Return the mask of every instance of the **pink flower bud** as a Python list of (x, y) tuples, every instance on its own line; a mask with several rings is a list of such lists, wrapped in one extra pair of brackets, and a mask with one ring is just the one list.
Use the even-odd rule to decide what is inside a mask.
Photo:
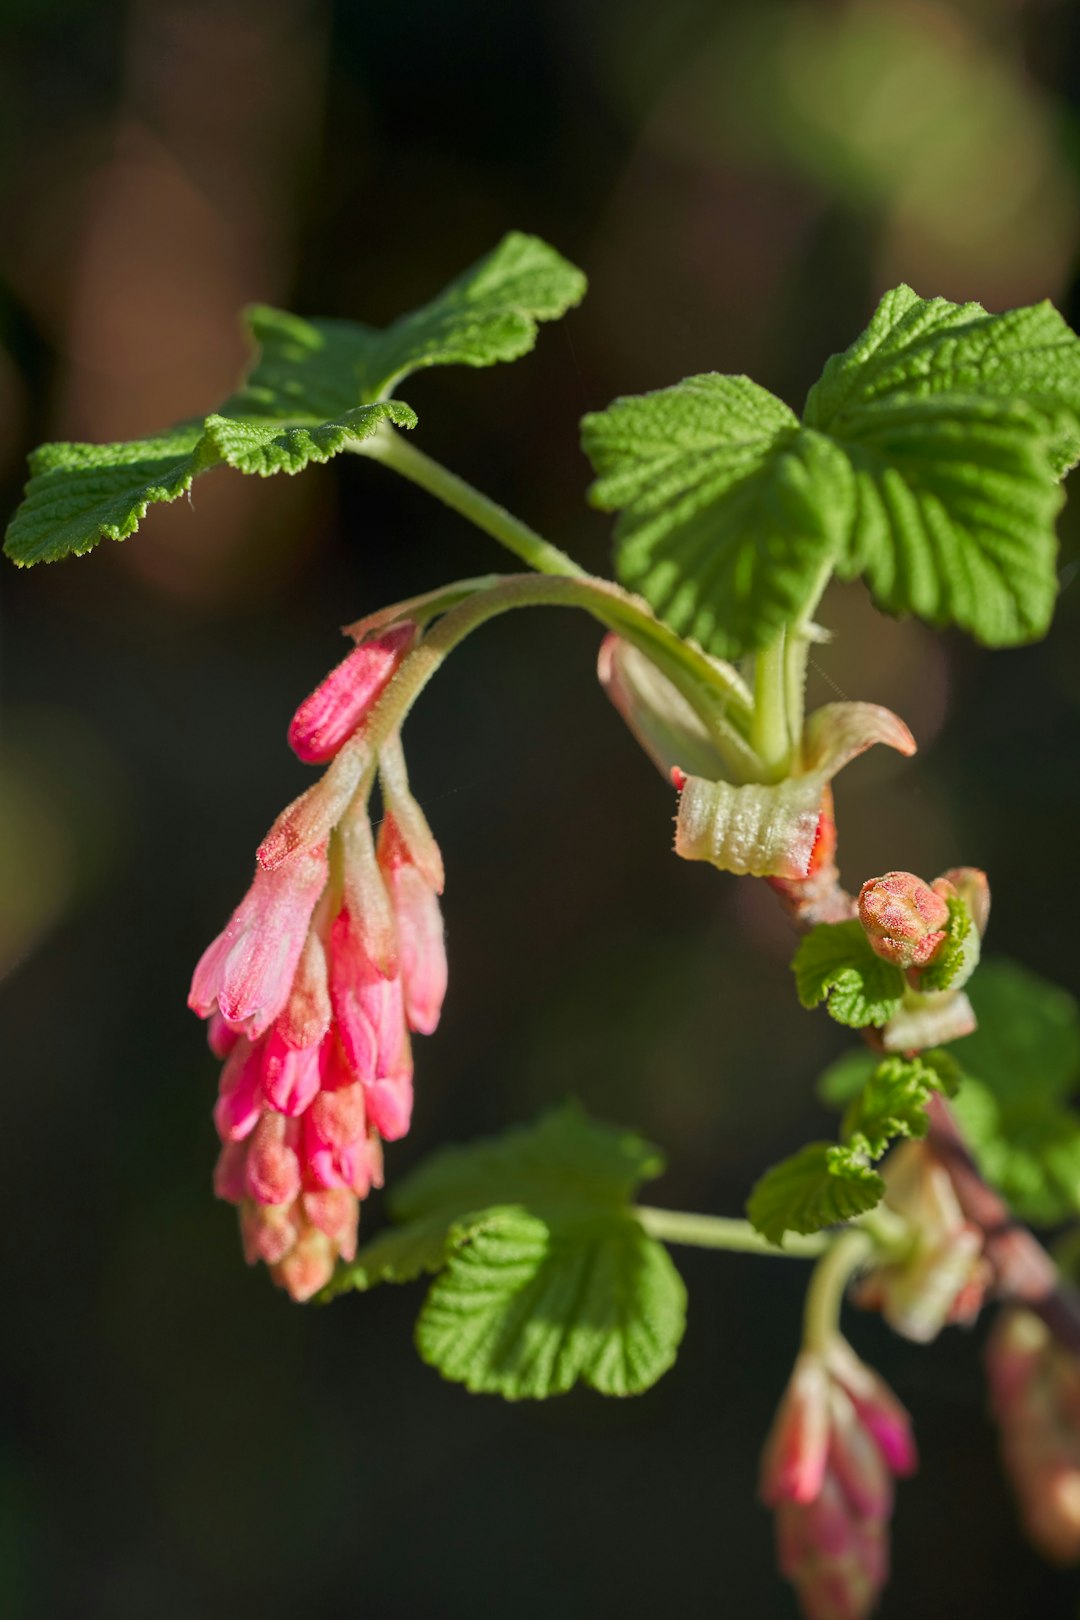
[(1080, 1360), (1056, 1341), (1046, 1326), (1034, 1313), (1021, 1307), (1009, 1307), (1000, 1314), (987, 1344), (986, 1359), (992, 1406), (1000, 1428), (1004, 1463), (1014, 1488), (1028, 1536), (1044, 1556), (1059, 1564), (1080, 1562)]
[(231, 1140), (223, 1143), (215, 1168), (213, 1184), (215, 1197), (234, 1204), (240, 1204), (246, 1195), (246, 1178), (245, 1174), (247, 1151), (246, 1141)]
[(438, 1024), (447, 986), (448, 972), (442, 916), (437, 894), (412, 859), (393, 817), (387, 814), (380, 831), (378, 857), (391, 897), (397, 928), (400, 970), (403, 983), (406, 1016), (410, 1030), (431, 1035)]
[(219, 1010), (230, 1025), (241, 1027), (253, 1040), (263, 1033), (285, 1007), (307, 936), (312, 913), (328, 877), (326, 844), (300, 851), (293, 860), (271, 873), (258, 869), (250, 889), (221, 934), (207, 948), (195, 969), (188, 1004), (203, 1018)]
[(300, 1192), (301, 1178), (299, 1160), (293, 1144), (290, 1123), (283, 1115), (267, 1112), (262, 1115), (250, 1139), (246, 1163), (246, 1183), (249, 1196), (261, 1204), (277, 1205), (291, 1203)]
[(978, 1315), (990, 1278), (990, 1268), (983, 1255), (984, 1234), (964, 1217), (947, 1170), (922, 1141), (909, 1141), (896, 1148), (885, 1162), (886, 1204), (905, 1222), (910, 1236), (907, 1251), (873, 1268), (862, 1280), (856, 1294), (857, 1302), (867, 1308), (879, 1310), (895, 1331), (917, 1342), (931, 1342), (947, 1323), (970, 1322)]
[(318, 1045), (301, 1049), (288, 1046), (275, 1026), (262, 1043), (261, 1085), (263, 1098), (270, 1108), (290, 1117), (302, 1114), (317, 1095), (320, 1081), (320, 1058)]
[(299, 959), (288, 1000), (275, 1025), (276, 1030), (288, 1047), (303, 1048), (318, 1046), (327, 1034), (331, 1019), (327, 963), (323, 943), (314, 926), (309, 931)]
[(293, 1204), (278, 1206), (262, 1204), (246, 1200), (241, 1210), (241, 1235), (245, 1258), (250, 1266), (261, 1261), (273, 1267), (286, 1256), (296, 1243), (300, 1230)]
[(415, 641), (417, 628), (411, 621), (394, 625), (361, 643), (336, 667), (298, 708), (288, 728), (288, 744), (302, 761), (313, 765), (328, 762), (366, 718)]
[(858, 903), (859, 917), (872, 947), (879, 956), (904, 970), (927, 965), (945, 940), (949, 913), (945, 898), (913, 873), (893, 872), (863, 884)]
[(782, 1573), (795, 1585), (806, 1620), (864, 1620), (875, 1605), (888, 1573), (887, 1527), (893, 1504), (893, 1474), (910, 1471), (915, 1461), (906, 1414), (883, 1384), (838, 1338), (825, 1357), (806, 1350), (799, 1356), (763, 1455), (761, 1491), (764, 1502), (775, 1509), (778, 1557)]
[(307, 1224), (292, 1248), (277, 1265), (272, 1267), (271, 1274), (275, 1281), (286, 1290), (295, 1301), (303, 1302), (309, 1299), (329, 1282), (334, 1270), (338, 1253), (333, 1239), (313, 1225)]
[(261, 1077), (261, 1052), (244, 1039), (230, 1053), (221, 1075), (218, 1098), (214, 1108), (214, 1122), (222, 1142), (238, 1141), (248, 1136), (254, 1128), (262, 1112)]

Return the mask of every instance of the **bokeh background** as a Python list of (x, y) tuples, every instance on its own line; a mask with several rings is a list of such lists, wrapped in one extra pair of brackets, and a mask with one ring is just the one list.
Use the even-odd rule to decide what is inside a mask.
[[(470, 1397), (420, 1365), (410, 1345), (415, 1288), (300, 1310), (241, 1264), (232, 1211), (210, 1198), (216, 1067), (184, 1002), (191, 964), (245, 887), (258, 837), (305, 777), (283, 744), (290, 711), (343, 650), (335, 627), (387, 601), (502, 564), (495, 547), (377, 466), (345, 459), (291, 481), (214, 473), (122, 547), (1, 581), (0, 976), (6, 1325), (0, 1340), (0, 1613), (12, 1620), (348, 1620), (456, 1620), (794, 1614), (754, 1492), (757, 1452), (796, 1346), (802, 1267), (682, 1252), (691, 1316), (681, 1361), (650, 1395), (622, 1404), (579, 1393), (537, 1408)], [(135, 436), (216, 404), (244, 364), (236, 310), (250, 299), (379, 323), (426, 297), (513, 227), (541, 232), (590, 273), (590, 298), (517, 366), (416, 377), (421, 442), (597, 569), (607, 566), (608, 522), (585, 508), (580, 412), (700, 369), (746, 370), (793, 403), (894, 282), (999, 308), (1049, 295), (1080, 318), (1080, 11), (1067, 0), (625, 0), (414, 0), (406, 7), (282, 0), (4, 0), (0, 30), (0, 468), (5, 515), (17, 502), (27, 449), (43, 438)], [(670, 855), (671, 796), (608, 709), (593, 679), (597, 629), (569, 615), (546, 613), (493, 625), (458, 654), (421, 703), (406, 733), (413, 776), (447, 857), (452, 986), (442, 1029), (419, 1050), (416, 1127), (388, 1156), (395, 1177), (433, 1144), (497, 1129), (573, 1092), (600, 1116), (641, 1127), (669, 1152), (655, 1202), (733, 1213), (760, 1168), (821, 1128), (811, 1082), (842, 1040), (794, 1005), (783, 920), (756, 888)], [(992, 874), (994, 948), (1080, 986), (1075, 832), (1080, 783), (1080, 587), (1074, 586), (1075, 513), (1066, 512), (1060, 616), (1045, 645), (1000, 655), (877, 616), (858, 587), (831, 593), (821, 615), (839, 634), (815, 659), (811, 698), (875, 698), (904, 713), (922, 744), (915, 762), (867, 757), (838, 786), (845, 875), (976, 862)], [(920, 1350), (861, 1318), (850, 1331), (914, 1411), (925, 1465), (901, 1496), (886, 1617), (1076, 1616), (1080, 1580), (1040, 1565), (1019, 1539), (985, 1410), (977, 1330)]]

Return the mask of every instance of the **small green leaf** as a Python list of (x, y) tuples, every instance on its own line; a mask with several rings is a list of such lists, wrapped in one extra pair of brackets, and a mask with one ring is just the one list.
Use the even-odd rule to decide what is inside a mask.
[(448, 1378), (508, 1398), (539, 1398), (562, 1392), (579, 1381), (608, 1394), (633, 1394), (653, 1383), (672, 1362), (685, 1324), (684, 1287), (664, 1248), (645, 1233), (629, 1202), (641, 1182), (658, 1174), (664, 1165), (657, 1151), (632, 1133), (597, 1124), (571, 1103), (499, 1138), (440, 1151), (398, 1185), (391, 1199), (391, 1212), (401, 1224), (380, 1235), (339, 1271), (321, 1297), (439, 1272), (416, 1326), (419, 1353)]
[(829, 434), (848, 456), (854, 481), (856, 516), (836, 567), (843, 578), (865, 576), (878, 604), (890, 612), (913, 612), (936, 625), (957, 624), (987, 645), (1009, 645), (1041, 637), (1050, 622), (1056, 593), (1056, 516), (1063, 498), (1056, 482), (1080, 454), (1080, 343), (1049, 304), (990, 316), (978, 305), (921, 299), (905, 286), (884, 297), (869, 327), (849, 350), (831, 360), (806, 401), (806, 426)]
[(767, 645), (811, 600), (841, 546), (850, 518), (850, 476), (844, 456), (819, 434), (805, 430), (784, 403), (746, 378), (706, 373), (656, 393), (616, 400), (607, 410), (583, 418), (583, 446), (597, 474), (589, 499), (604, 511), (622, 511), (616, 527), (618, 573), (624, 584), (641, 593), (674, 629), (693, 638), (715, 655), (730, 659)]
[(335, 417), (361, 403), (377, 401), (414, 370), (434, 365), (459, 364), (481, 367), (518, 358), (534, 347), (538, 322), (559, 318), (580, 301), (587, 287), (584, 275), (538, 238), (514, 232), (421, 309), (401, 317), (384, 330), (340, 320), (306, 320), (259, 305), (246, 312), (249, 332), (261, 351), (257, 365), (229, 407), (243, 414), (308, 419)]
[(842, 1134), (849, 1148), (874, 1160), (879, 1158), (897, 1136), (921, 1138), (928, 1129), (927, 1104), (934, 1091), (955, 1090), (955, 1066), (941, 1053), (942, 1063), (926, 1061), (921, 1056), (909, 1059), (893, 1056), (880, 1061), (858, 1095), (853, 1098), (844, 1115)]
[(454, 1253), (431, 1289), (417, 1325), (417, 1345), (423, 1359), (472, 1391), (499, 1394), (508, 1399), (543, 1398), (563, 1393), (580, 1381), (605, 1394), (623, 1396), (639, 1393), (653, 1384), (674, 1361), (685, 1323), (685, 1287), (666, 1252), (629, 1214), (596, 1214), (565, 1222), (550, 1223), (520, 1208), (491, 1211), (480, 1231)]
[(951, 987), (958, 988), (967, 982), (978, 963), (980, 951), (980, 938), (965, 901), (958, 896), (948, 896), (947, 903), (949, 916), (946, 926), (946, 939), (931, 964), (922, 970), (919, 977), (919, 993), (939, 992)]
[(898, 1009), (904, 992), (904, 981), (899, 969), (875, 955), (858, 920), (819, 925), (802, 939), (792, 962), (799, 999), (804, 1007), (811, 1008), (826, 1000), (828, 1013), (837, 1021), (850, 1027), (883, 1026)]
[(967, 989), (979, 1023), (976, 1032), (964, 1039), (958, 1049), (964, 1068), (978, 1077), (1003, 1102), (1025, 1104), (1035, 1097), (1061, 1101), (1075, 1091), (1080, 1075), (1080, 1014), (1073, 996), (1017, 963), (999, 957), (984, 961)]
[(806, 1235), (854, 1218), (877, 1205), (886, 1188), (879, 1173), (859, 1161), (851, 1149), (823, 1141), (809, 1144), (791, 1157), (772, 1167), (754, 1186), (746, 1207), (751, 1224), (772, 1242), (780, 1244), (786, 1230)]

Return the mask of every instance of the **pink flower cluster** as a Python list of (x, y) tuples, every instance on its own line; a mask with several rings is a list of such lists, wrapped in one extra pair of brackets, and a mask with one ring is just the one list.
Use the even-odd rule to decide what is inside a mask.
[(1080, 1360), (1057, 1341), (1043, 1322), (1030, 1310), (1017, 1306), (1002, 1311), (987, 1343), (986, 1362), (992, 1405), (1001, 1433), (1003, 1455), (1030, 1539), (1047, 1558), (1062, 1565), (1080, 1562)]
[(415, 628), (400, 624), (360, 644), (300, 707), (288, 731), (293, 750), (306, 762), (336, 762), (320, 784), (282, 816), (292, 835), (263, 843), (253, 884), (224, 929), (205, 951), (194, 973), (188, 1005), (209, 1023), (210, 1046), (224, 1061), (214, 1118), (222, 1145), (215, 1175), (216, 1195), (238, 1205), (246, 1259), (267, 1263), (273, 1279), (299, 1301), (309, 1298), (328, 1281), (338, 1257), (352, 1258), (356, 1248), (359, 1202), (382, 1178), (381, 1143), (403, 1137), (411, 1120), (413, 1067), (409, 1032), (432, 1033), (439, 1020), (447, 976), (439, 898), (443, 880), (441, 858), (419, 807), (409, 792), (397, 735), (379, 751), (385, 813), (376, 845), (367, 810), (373, 769), (352, 768), (343, 751), (362, 742), (364, 722), (413, 642)]
[(802, 1351), (775, 1419), (762, 1459), (761, 1496), (775, 1511), (779, 1562), (783, 1575), (795, 1585), (806, 1620), (862, 1620), (873, 1608), (888, 1576), (888, 1526), (893, 1504), (893, 1477), (911, 1474), (917, 1461), (908, 1415), (881, 1379), (837, 1335), (826, 1354)]

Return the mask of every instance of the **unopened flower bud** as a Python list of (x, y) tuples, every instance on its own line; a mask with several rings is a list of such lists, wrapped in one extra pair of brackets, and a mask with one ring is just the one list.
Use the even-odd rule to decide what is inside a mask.
[(927, 965), (945, 940), (949, 911), (946, 898), (913, 873), (893, 872), (863, 884), (858, 903), (859, 919), (876, 954), (903, 970)]
[(1002, 1311), (987, 1345), (986, 1360), (992, 1406), (1000, 1428), (1004, 1463), (1017, 1495), (1027, 1534), (1044, 1556), (1060, 1564), (1080, 1562), (1080, 1360), (1057, 1341), (1036, 1314), (1019, 1306)]
[(362, 642), (332, 670), (297, 710), (288, 728), (288, 744), (302, 761), (313, 764), (327, 763), (357, 729), (381, 695), (415, 640), (417, 627), (410, 621), (394, 625)]
[(991, 899), (988, 879), (982, 870), (970, 867), (961, 867), (947, 870), (933, 885), (938, 891), (947, 895), (949, 889), (957, 894), (963, 901), (974, 923), (980, 939), (985, 934), (989, 918)]
[(893, 1475), (911, 1473), (916, 1461), (907, 1414), (886, 1387), (838, 1337), (825, 1355), (804, 1351), (799, 1357), (763, 1455), (761, 1498), (775, 1510), (779, 1562), (783, 1575), (795, 1585), (806, 1620), (862, 1620), (873, 1610), (889, 1569), (887, 1528), (893, 1505)]

